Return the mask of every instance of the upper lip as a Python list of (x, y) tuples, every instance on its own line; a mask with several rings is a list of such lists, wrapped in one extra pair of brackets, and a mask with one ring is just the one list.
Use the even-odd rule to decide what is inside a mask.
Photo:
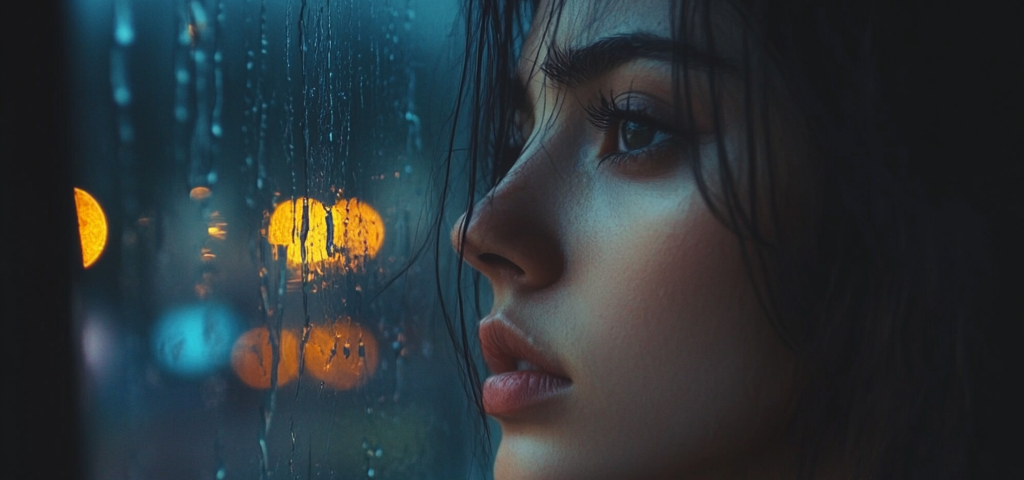
[(479, 334), (484, 358), (487, 365), (493, 374), (498, 374), (516, 371), (518, 360), (525, 360), (545, 373), (564, 378), (568, 378), (557, 362), (545, 354), (528, 340), (528, 336), (520, 329), (502, 317), (497, 315), (488, 317), (481, 321), (479, 329)]

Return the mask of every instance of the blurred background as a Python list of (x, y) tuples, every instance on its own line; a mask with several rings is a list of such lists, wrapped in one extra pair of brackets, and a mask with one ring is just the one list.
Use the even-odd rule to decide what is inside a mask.
[[(27, 33), (7, 40), (7, 65), (26, 70), (20, 84), (5, 91), (5, 142), (12, 154), (30, 143), (19, 136), (51, 131), (52, 140), (32, 140), (38, 160), (9, 177), (13, 203), (37, 195), (50, 232), (25, 242), (45, 252), (21, 255), (15, 274), (22, 288), (11, 291), (45, 317), (4, 344), (23, 386), (15, 421), (24, 452), (51, 451), (57, 464), (15, 461), (66, 478), (108, 479), (353, 478), (412, 479), (484, 478), (490, 470), (479, 454), (478, 432), (440, 312), (437, 283), (454, 285), (450, 248), (440, 244), (440, 271), (436, 269), (431, 223), (436, 221), (441, 162), (450, 145), (447, 125), (458, 83), (460, 35), (455, 0), (71, 0), (10, 17), (25, 19)], [(21, 114), (30, 102), (39, 119)], [(450, 227), (458, 210), (441, 219)]]

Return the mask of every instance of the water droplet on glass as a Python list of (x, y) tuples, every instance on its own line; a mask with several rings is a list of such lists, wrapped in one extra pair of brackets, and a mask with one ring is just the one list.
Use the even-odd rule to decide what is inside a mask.
[(217, 470), (216, 476), (217, 480), (223, 480), (226, 476), (226, 471), (223, 467)]
[(120, 20), (115, 31), (115, 38), (118, 44), (125, 46), (130, 45), (134, 39), (134, 31), (131, 24), (124, 20)]
[(121, 139), (126, 142), (131, 142), (134, 138), (134, 130), (130, 123), (125, 122), (120, 125), (119, 131)]
[(216, 137), (221, 137), (222, 133), (222, 128), (220, 124), (218, 123), (213, 123), (211, 127), (211, 133)]
[(132, 25), (131, 12), (127, 1), (120, 1), (115, 3), (114, 7), (115, 21), (115, 41), (122, 46), (127, 46), (133, 43), (134, 39), (134, 29)]
[(179, 122), (183, 122), (187, 121), (188, 117), (188, 109), (184, 106), (180, 105), (175, 108), (175, 117)]
[(378, 458), (379, 458), (382, 456), (383, 452), (384, 451), (380, 448), (377, 448), (374, 452), (374, 456)]
[(372, 467), (367, 470), (367, 476), (372, 478), (373, 477), (375, 476), (375, 471)]
[(205, 10), (200, 2), (196, 1), (193, 1), (190, 6), (193, 19), (200, 27), (205, 27), (207, 20), (207, 16)]
[(117, 105), (122, 106), (127, 106), (131, 101), (131, 94), (129, 89), (125, 86), (118, 86), (114, 92), (114, 99)]
[(181, 84), (185, 84), (189, 82), (190, 78), (189, 72), (185, 68), (177, 69), (176, 76), (177, 81)]
[(213, 184), (217, 182), (218, 178), (216, 171), (212, 171), (208, 173), (207, 178), (207, 182), (211, 184)]

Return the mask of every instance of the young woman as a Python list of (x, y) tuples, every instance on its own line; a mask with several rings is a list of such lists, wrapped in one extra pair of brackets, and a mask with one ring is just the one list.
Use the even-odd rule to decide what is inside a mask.
[[(469, 41), (463, 97), (472, 113), (470, 153), (473, 200), (450, 234), (460, 258), (489, 279), (494, 305), (479, 324), (479, 339), (490, 372), (479, 393), (481, 408), (502, 426), (494, 468), (496, 479), (961, 478), (977, 471), (978, 397), (972, 373), (979, 369), (973, 334), (1005, 296), (994, 251), (1007, 210), (993, 210), (1000, 169), (1019, 154), (1021, 95), (1019, 42), (994, 10), (979, 12), (906, 2), (836, 1), (816, 5), (800, 1), (543, 0), (538, 2), (468, 1)], [(997, 53), (991, 63), (964, 54)], [(1015, 116), (997, 121), (1001, 108)]]

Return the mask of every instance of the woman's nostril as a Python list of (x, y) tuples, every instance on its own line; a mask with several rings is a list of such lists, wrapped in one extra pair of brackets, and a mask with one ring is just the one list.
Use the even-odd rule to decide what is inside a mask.
[(501, 269), (505, 269), (510, 271), (516, 275), (522, 275), (526, 272), (513, 262), (502, 256), (490, 253), (479, 254), (477, 258), (480, 262), (487, 265)]

